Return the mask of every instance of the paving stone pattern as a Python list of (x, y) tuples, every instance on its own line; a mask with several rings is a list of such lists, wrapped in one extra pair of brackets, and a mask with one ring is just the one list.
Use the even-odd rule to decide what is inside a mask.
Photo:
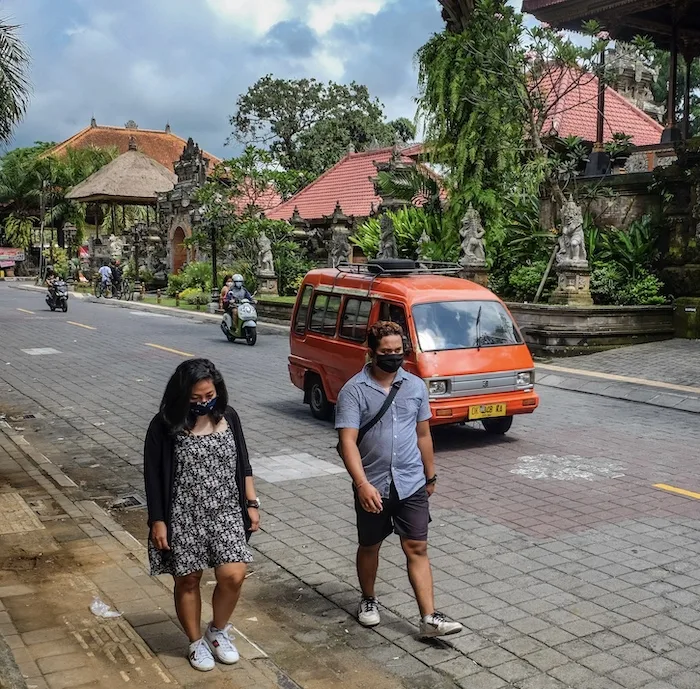
[[(438, 491), (434, 498), (430, 546), (439, 608), (464, 622), (466, 633), (445, 643), (425, 644), (415, 638), (417, 615), (397, 540), (392, 537), (383, 548), (378, 591), (383, 608), (383, 625), (351, 640), (377, 661), (391, 666), (395, 646), (404, 650), (412, 659), (391, 670), (415, 677), (428, 668), (436, 669), (462, 687), (537, 689), (644, 687), (648, 689), (700, 687), (700, 549), (697, 502), (655, 489), (652, 484), (665, 483), (698, 491), (697, 459), (700, 425), (692, 414), (542, 387), (543, 405), (534, 416), (516, 419), (511, 435), (497, 440), (469, 427), (436, 431)], [(6, 415), (42, 410), (46, 418), (11, 423), (91, 496), (106, 501), (141, 489), (142, 438), (170, 373), (182, 358), (143, 346), (147, 341), (212, 358), (224, 372), (234, 406), (240, 411), (253, 459), (269, 469), (271, 457), (307, 455), (339, 468), (332, 428), (311, 419), (286, 374), (287, 339), (278, 331), (262, 329), (257, 347), (224, 343), (216, 327), (173, 318), (135, 317), (127, 311), (88, 304), (74, 304), (71, 319), (98, 328), (92, 332), (67, 325), (61, 316), (39, 311), (38, 298), (0, 287), (0, 352), (0, 395)], [(354, 573), (355, 533), (349, 479), (340, 473), (271, 482), (259, 479), (264, 529), (252, 541), (258, 552), (332, 602), (342, 614), (353, 613), (359, 597)], [(617, 478), (564, 480), (530, 478), (516, 473), (521, 456), (602, 458), (620, 467)], [(47, 366), (44, 357), (26, 357), (22, 348), (53, 346), (63, 352)], [(36, 317), (15, 312), (16, 307), (38, 310)]]

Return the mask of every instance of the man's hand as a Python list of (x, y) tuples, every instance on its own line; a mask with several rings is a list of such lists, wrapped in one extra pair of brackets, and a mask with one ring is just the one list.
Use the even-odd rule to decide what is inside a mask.
[(250, 531), (255, 532), (259, 530), (260, 526), (260, 514), (258, 508), (248, 507), (248, 513), (251, 523)]
[(167, 526), (165, 522), (161, 521), (157, 521), (152, 523), (150, 538), (157, 550), (164, 551), (169, 551), (170, 547), (168, 543), (167, 534)]
[(431, 497), (435, 491), (436, 485), (436, 483), (426, 484), (426, 488), (428, 496)]
[(367, 482), (360, 485), (357, 489), (358, 498), (361, 506), (366, 512), (376, 514), (381, 513), (383, 507), (381, 494), (379, 492), (371, 483)]

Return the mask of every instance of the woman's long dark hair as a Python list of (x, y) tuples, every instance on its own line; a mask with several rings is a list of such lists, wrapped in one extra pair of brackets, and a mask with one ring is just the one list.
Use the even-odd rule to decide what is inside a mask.
[(191, 359), (179, 365), (167, 384), (160, 406), (160, 412), (171, 434), (175, 435), (183, 431), (189, 431), (194, 427), (196, 419), (190, 410), (190, 399), (193, 386), (202, 381), (211, 380), (216, 390), (217, 396), (216, 405), (211, 415), (216, 425), (221, 421), (228, 406), (228, 393), (222, 375), (211, 361), (204, 359)]

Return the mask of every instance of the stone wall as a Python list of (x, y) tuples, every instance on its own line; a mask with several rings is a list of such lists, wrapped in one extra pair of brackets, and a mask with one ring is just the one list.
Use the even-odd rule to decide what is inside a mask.
[(573, 307), (509, 303), (508, 307), (519, 326), (527, 343), (535, 354), (544, 354), (564, 356), (600, 351), (621, 346), (668, 339), (674, 337), (673, 306), (609, 306)]

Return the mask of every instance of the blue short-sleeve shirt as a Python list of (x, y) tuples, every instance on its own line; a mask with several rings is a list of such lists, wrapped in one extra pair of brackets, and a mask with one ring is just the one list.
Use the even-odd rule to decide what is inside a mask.
[[(430, 408), (427, 387), (420, 378), (400, 368), (395, 379), (403, 382), (390, 408), (383, 417), (363, 438), (359, 448), (367, 480), (386, 498), (393, 480), (400, 500), (408, 498), (424, 486), (426, 481), (422, 459), (417, 440), (417, 424), (430, 419), (432, 415)], [(359, 429), (373, 419), (385, 402), (388, 393), (371, 375), (369, 365), (345, 384), (337, 399), (335, 429), (352, 428)]]

